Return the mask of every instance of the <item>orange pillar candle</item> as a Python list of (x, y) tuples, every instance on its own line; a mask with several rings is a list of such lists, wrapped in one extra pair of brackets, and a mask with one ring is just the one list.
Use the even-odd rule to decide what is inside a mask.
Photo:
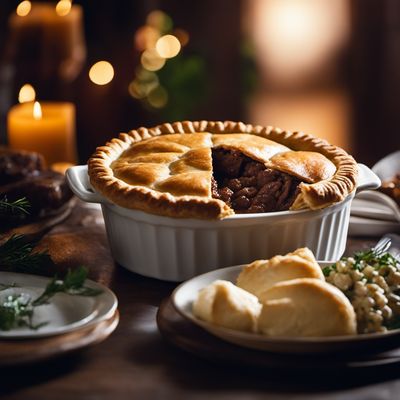
[(25, 103), (16, 105), (11, 108), (8, 114), (7, 122), (8, 130), (8, 142), (11, 148), (35, 151), (41, 153), (45, 158), (49, 165), (59, 162), (63, 162), (76, 163), (77, 159), (76, 153), (75, 132), (75, 106), (71, 103), (64, 103), (48, 102), (40, 103), (37, 102), (33, 103)]

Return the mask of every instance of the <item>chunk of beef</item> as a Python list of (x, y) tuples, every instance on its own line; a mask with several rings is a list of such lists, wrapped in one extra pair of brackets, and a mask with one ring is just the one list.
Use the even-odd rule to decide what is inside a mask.
[(289, 209), (295, 199), (300, 181), (296, 178), (285, 173), (267, 168), (261, 163), (253, 160), (237, 151), (222, 149), (213, 149), (213, 159), (214, 177), (212, 183), (212, 189), (213, 197), (224, 201), (238, 213), (257, 213), (264, 212), (281, 211)]

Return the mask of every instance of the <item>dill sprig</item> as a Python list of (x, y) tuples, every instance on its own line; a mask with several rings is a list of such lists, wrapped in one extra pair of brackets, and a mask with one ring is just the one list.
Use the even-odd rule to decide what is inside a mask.
[(12, 236), (2, 244), (0, 246), (0, 269), (8, 271), (29, 273), (36, 274), (42, 274), (50, 270), (55, 266), (50, 256), (46, 251), (38, 252), (34, 251), (35, 242), (27, 242), (24, 235), (17, 234)]
[(90, 296), (96, 296), (103, 292), (84, 285), (88, 274), (87, 268), (81, 267), (74, 270), (69, 270), (63, 280), (59, 279), (56, 275), (48, 284), (41, 295), (34, 300), (28, 296), (22, 293), (17, 295), (14, 294), (6, 296), (0, 306), (0, 330), (6, 331), (19, 327), (28, 327), (31, 329), (37, 329), (47, 324), (49, 322), (42, 322), (38, 324), (33, 323), (35, 308), (48, 303), (52, 297), (59, 293), (64, 293), (69, 295)]
[(18, 199), (14, 201), (8, 201), (7, 197), (3, 197), (0, 201), (0, 217), (23, 217), (29, 214), (30, 203), (25, 197)]

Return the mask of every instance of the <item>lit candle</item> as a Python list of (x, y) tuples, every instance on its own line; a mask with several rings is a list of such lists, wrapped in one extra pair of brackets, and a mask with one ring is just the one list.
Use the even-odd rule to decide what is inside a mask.
[(76, 163), (75, 124), (75, 106), (71, 103), (63, 103), (49, 102), (41, 103), (37, 102), (31, 103), (17, 104), (11, 108), (8, 114), (7, 122), (8, 130), (8, 141), (11, 148), (18, 149), (22, 149), (34, 151), (41, 153), (45, 158), (49, 165), (60, 162)]

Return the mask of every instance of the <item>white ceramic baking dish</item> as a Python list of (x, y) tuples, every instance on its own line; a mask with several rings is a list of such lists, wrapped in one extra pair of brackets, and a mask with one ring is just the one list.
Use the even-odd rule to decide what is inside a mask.
[[(344, 201), (322, 210), (289, 211), (269, 213), (235, 215), (222, 220), (204, 220), (172, 218), (149, 214), (141, 211), (123, 208), (112, 203), (93, 190), (88, 179), (87, 166), (76, 166), (67, 170), (68, 181), (73, 192), (83, 201), (101, 204), (110, 247), (115, 261), (126, 268), (142, 275), (170, 281), (182, 281), (197, 275), (222, 267), (247, 263), (257, 259), (268, 258), (278, 254), (283, 254), (305, 246), (311, 249), (318, 260), (337, 260), (344, 252), (347, 235), (351, 202), (355, 193), (350, 194)], [(365, 165), (359, 164), (360, 177), (357, 191), (379, 187), (381, 180)]]

